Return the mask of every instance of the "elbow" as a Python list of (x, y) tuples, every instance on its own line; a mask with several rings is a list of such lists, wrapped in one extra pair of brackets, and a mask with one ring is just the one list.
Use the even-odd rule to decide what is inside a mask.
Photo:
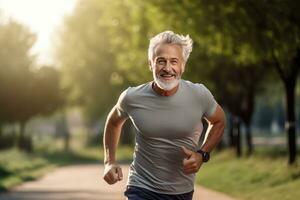
[(226, 125), (225, 114), (224, 117), (220, 118), (221, 119), (214, 124), (212, 125), (215, 126), (219, 131), (218, 132), (220, 135), (221, 137), (224, 133), (224, 132)]
[(221, 130), (219, 131), (222, 135), (224, 133), (225, 127), (225, 121), (220, 121), (217, 123), (213, 125), (219, 128), (217, 129)]

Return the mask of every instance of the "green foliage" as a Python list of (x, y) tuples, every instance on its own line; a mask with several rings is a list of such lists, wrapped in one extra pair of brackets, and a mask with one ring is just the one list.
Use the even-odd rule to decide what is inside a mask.
[(8, 21), (8, 22), (0, 24), (0, 44), (1, 46), (0, 55), (0, 120), (1, 122), (8, 121), (26, 120), (30, 114), (30, 108), (27, 106), (31, 98), (28, 94), (31, 85), (32, 75), (30, 72), (30, 67), (33, 58), (29, 56), (29, 51), (35, 41), (35, 37), (27, 28), (20, 24), (16, 22), (12, 21)]
[(0, 122), (14, 122), (18, 121), (25, 122), (33, 116), (37, 114), (48, 114), (58, 107), (62, 105), (62, 97), (59, 91), (59, 72), (52, 67), (42, 67), (34, 73), (32, 69), (34, 58), (28, 54), (35, 40), (35, 35), (32, 33), (23, 25), (13, 21), (9, 21), (3, 24), (0, 24), (0, 42), (1, 46), (0, 55)]
[(114, 97), (114, 93), (113, 88), (109, 87), (110, 82), (110, 78), (116, 68), (116, 64), (115, 58), (111, 52), (112, 51), (108, 31), (106, 31), (109, 27), (114, 25), (106, 20), (102, 21), (106, 13), (105, 7), (106, 5), (104, 1), (83, 1), (79, 2), (73, 15), (66, 18), (63, 29), (60, 34), (60, 42), (58, 45), (57, 57), (63, 70), (63, 87), (68, 93), (69, 102), (83, 105), (91, 118), (95, 118), (99, 116), (99, 113), (104, 112), (106, 106)]
[[(272, 72), (274, 67), (273, 62), (278, 61), (286, 75), (292, 72), (298, 73), (292, 65), (295, 57), (299, 48), (299, 16), (297, 9), (300, 5), (294, 1), (273, 1), (272, 5), (267, 1), (243, 1), (239, 0), (231, 1), (209, 1), (205, 0), (193, 1), (187, 0), (183, 1), (165, 0), (167, 1), (152, 0), (152, 4), (160, 8), (162, 13), (165, 13), (166, 19), (171, 18), (173, 19), (172, 27), (184, 33), (189, 33), (195, 41), (195, 47), (189, 67), (187, 70), (189, 76), (195, 73), (194, 77), (198, 75), (198, 80), (204, 80), (207, 73), (212, 74), (221, 73), (225, 70), (229, 70), (233, 71), (245, 66), (251, 66), (253, 72), (258, 71), (260, 76), (260, 80), (264, 80), (269, 72)], [(231, 81), (232, 76), (225, 74), (218, 79)], [(230, 68), (223, 69), (224, 65)], [(251, 81), (257, 84), (256, 80)], [(261, 68), (266, 69), (263, 72)]]
[(51, 165), (44, 159), (40, 157), (20, 152), (16, 150), (10, 150), (6, 151), (1, 151), (0, 158), (0, 191), (5, 190), (11, 187), (26, 181), (32, 180), (40, 176), (50, 169), (51, 169)]
[(35, 114), (48, 115), (52, 113), (59, 108), (60, 108), (64, 105), (64, 101), (63, 92), (60, 87), (60, 71), (59, 71), (52, 66), (43, 66), (38, 70), (34, 72), (34, 77), (32, 86), (30, 91), (31, 101), (32, 106), (31, 107), (32, 110), (35, 110)]
[[(239, 199), (262, 199), (276, 200), (283, 199), (295, 199), (299, 194), (299, 190), (295, 189), (300, 186), (300, 174), (299, 167), (296, 166), (287, 168), (285, 158), (281, 156), (271, 158), (267, 150), (262, 150), (257, 154), (249, 158), (236, 159), (233, 152), (227, 151), (219, 153), (215, 153), (210, 163), (204, 165), (197, 175), (197, 183), (204, 186), (229, 194), (238, 198)], [(272, 151), (274, 155), (274, 149)]]

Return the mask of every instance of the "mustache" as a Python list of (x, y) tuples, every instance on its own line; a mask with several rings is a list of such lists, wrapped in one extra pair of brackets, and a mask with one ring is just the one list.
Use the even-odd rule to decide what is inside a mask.
[(160, 72), (159, 75), (169, 75), (176, 76), (178, 75), (174, 72), (171, 72), (163, 70), (163, 71)]

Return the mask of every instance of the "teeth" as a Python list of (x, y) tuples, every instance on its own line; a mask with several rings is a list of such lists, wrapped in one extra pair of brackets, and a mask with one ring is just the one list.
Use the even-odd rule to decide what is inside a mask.
[(165, 75), (161, 75), (161, 76), (166, 77), (172, 77), (174, 75), (163, 74)]

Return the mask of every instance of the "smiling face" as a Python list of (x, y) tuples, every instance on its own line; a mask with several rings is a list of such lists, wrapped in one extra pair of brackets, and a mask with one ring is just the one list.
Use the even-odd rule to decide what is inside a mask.
[(156, 47), (155, 52), (153, 58), (150, 62), (150, 69), (152, 70), (155, 83), (162, 89), (168, 91), (176, 87), (179, 83), (179, 81), (184, 70), (185, 64), (183, 58), (182, 48), (179, 45), (175, 44), (160, 44)]

